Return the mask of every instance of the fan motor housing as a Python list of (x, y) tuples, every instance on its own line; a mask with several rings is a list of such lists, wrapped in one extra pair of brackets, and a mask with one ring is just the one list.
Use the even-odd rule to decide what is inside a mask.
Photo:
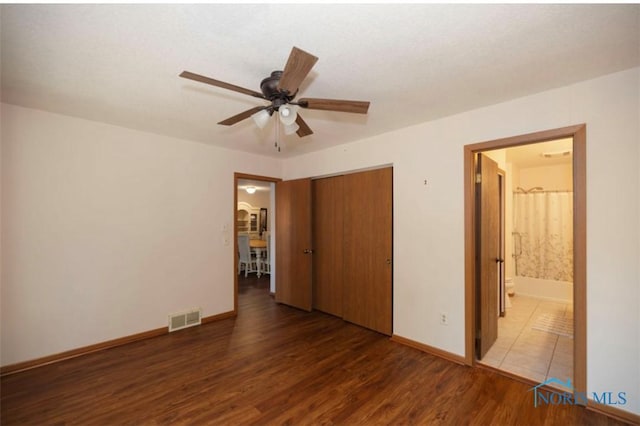
[(295, 94), (293, 96), (289, 96), (287, 92), (281, 91), (278, 90), (278, 85), (281, 77), (284, 71), (273, 71), (270, 76), (262, 80), (260, 87), (262, 92), (266, 98), (272, 101), (278, 101), (276, 107), (289, 102), (294, 98)]

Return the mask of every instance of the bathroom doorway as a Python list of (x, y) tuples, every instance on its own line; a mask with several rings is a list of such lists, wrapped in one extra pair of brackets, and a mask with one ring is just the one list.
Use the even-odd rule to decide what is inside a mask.
[[(574, 391), (584, 391), (586, 387), (586, 311), (585, 294), (586, 290), (585, 159), (585, 127), (582, 125), (465, 146), (465, 223), (467, 239), (465, 246), (466, 256), (466, 362), (471, 365), (481, 365), (532, 383), (541, 383), (553, 377), (565, 382), (569, 380)], [(479, 163), (484, 163), (489, 175), (503, 169), (505, 215), (502, 219), (505, 232), (501, 238), (499, 231), (491, 233), (497, 241), (488, 245), (487, 223), (493, 222), (496, 230), (500, 229), (500, 215), (487, 212), (500, 211), (499, 176), (494, 177), (485, 192), (495, 191), (493, 204), (484, 204), (484, 195), (479, 195), (485, 175), (476, 174)], [(551, 208), (543, 204), (534, 205), (534, 199), (541, 199), (540, 203), (557, 204), (570, 205), (562, 218), (550, 220), (558, 226), (545, 234), (551, 225), (533, 225), (526, 215), (536, 210), (546, 211)], [(559, 230), (570, 231), (568, 240), (557, 244)], [(558, 263), (556, 250), (567, 252), (567, 256)], [(552, 175), (565, 177), (552, 184)], [(539, 245), (546, 238), (544, 245), (551, 246), (543, 251)], [(500, 277), (501, 269), (505, 280), (502, 288)], [(476, 285), (481, 279), (492, 284)], [(546, 280), (549, 273), (558, 280)], [(476, 264), (475, 257), (485, 259)], [(540, 234), (533, 238), (533, 230)]]
[[(498, 193), (500, 220), (500, 231), (494, 235), (498, 240), (497, 278), (498, 308), (496, 338), (478, 353), (478, 361), (485, 365), (541, 383), (553, 377), (565, 383), (573, 383), (573, 204), (572, 137), (557, 140), (487, 151), (478, 154), (497, 164)], [(481, 311), (490, 310), (489, 306), (481, 306)]]

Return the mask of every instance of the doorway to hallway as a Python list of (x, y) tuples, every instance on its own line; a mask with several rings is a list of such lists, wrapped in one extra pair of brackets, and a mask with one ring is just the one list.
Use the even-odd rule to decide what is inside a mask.
[[(264, 242), (268, 240), (271, 244), (269, 251), (269, 268), (260, 268), (260, 276), (263, 271), (268, 271), (267, 275), (269, 282), (268, 291), (271, 293), (275, 292), (275, 267), (270, 267), (275, 264), (276, 254), (274, 238), (267, 238), (276, 232), (275, 225), (275, 183), (281, 179), (234, 172), (233, 234), (232, 238), (233, 254), (234, 298), (234, 311), (238, 313), (239, 275), (241, 266), (239, 262), (239, 256), (238, 235), (245, 235), (251, 240)], [(249, 275), (258, 275), (257, 262), (254, 267)], [(260, 250), (261, 256), (267, 253), (266, 246)]]

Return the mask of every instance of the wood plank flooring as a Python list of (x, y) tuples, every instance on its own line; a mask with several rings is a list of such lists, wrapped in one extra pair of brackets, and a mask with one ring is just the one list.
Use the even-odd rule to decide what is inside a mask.
[(220, 321), (7, 376), (1, 379), (1, 424), (6, 425), (77, 424), (87, 425), (244, 424), (431, 424), (614, 425), (618, 422), (580, 407), (546, 406), (535, 408), (529, 386), (488, 371), (461, 366), (390, 341), (387, 337), (322, 313), (308, 313), (276, 304), (268, 294), (268, 278), (241, 280), (238, 318)]

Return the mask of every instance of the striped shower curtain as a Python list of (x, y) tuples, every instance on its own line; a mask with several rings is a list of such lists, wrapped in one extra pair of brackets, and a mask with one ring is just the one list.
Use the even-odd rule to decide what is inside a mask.
[(514, 238), (514, 252), (516, 263), (516, 274), (520, 276), (561, 281), (573, 281), (573, 191), (546, 191), (530, 193), (514, 193), (514, 220), (513, 224)]

